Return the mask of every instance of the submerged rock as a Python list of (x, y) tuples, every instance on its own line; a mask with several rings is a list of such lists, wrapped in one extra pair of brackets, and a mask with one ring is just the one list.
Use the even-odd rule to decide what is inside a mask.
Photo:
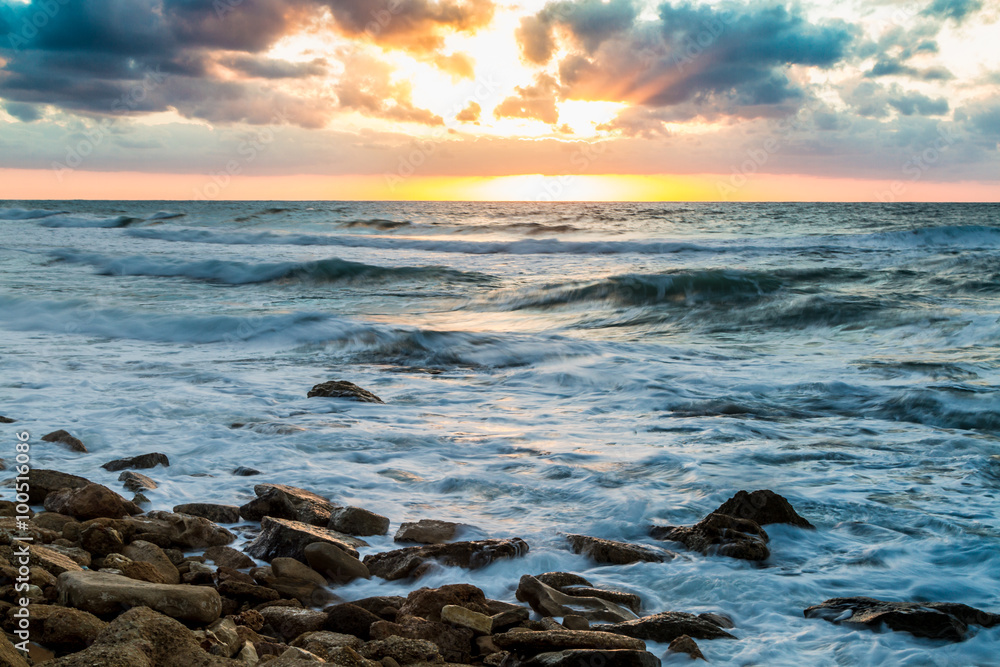
[(904, 631), (920, 637), (953, 641), (962, 641), (966, 637), (969, 624), (990, 628), (1000, 624), (1000, 614), (989, 613), (963, 604), (936, 602), (925, 603), (893, 602), (866, 597), (831, 598), (820, 604), (807, 608), (804, 612), (805, 618), (820, 618), (834, 623), (866, 627), (876, 629), (883, 625), (895, 631)]
[(717, 509), (715, 513), (753, 521), (762, 526), (768, 524), (784, 523), (805, 528), (815, 528), (811, 523), (799, 515), (788, 501), (782, 496), (769, 490), (757, 490), (749, 493), (741, 490)]
[(687, 635), (683, 635), (671, 641), (668, 647), (668, 652), (679, 653), (684, 653), (690, 656), (691, 659), (701, 659), (707, 661), (694, 639)]
[(531, 575), (523, 575), (520, 580), (516, 593), (517, 599), (528, 604), (543, 617), (555, 617), (580, 616), (589, 621), (620, 622), (637, 618), (637, 614), (611, 601), (591, 596), (572, 596), (546, 585)]
[(17, 420), (4, 416), (0, 416), (0, 423), (5, 424), (15, 423), (16, 421)]
[(239, 513), (245, 520), (260, 521), (265, 517), (293, 520), (316, 526), (325, 527), (330, 523), (331, 514), (335, 507), (329, 500), (315, 493), (301, 488), (278, 484), (258, 484), (253, 488), (257, 498), (239, 507)]
[(699, 639), (736, 638), (706, 618), (683, 612), (664, 612), (658, 614), (612, 625), (593, 626), (593, 630), (613, 633), (660, 643), (668, 643), (679, 637), (686, 635)]
[(113, 472), (128, 469), (145, 469), (152, 468), (158, 465), (162, 465), (167, 468), (170, 465), (168, 457), (164, 454), (160, 453), (149, 453), (141, 455), (109, 461), (100, 467)]
[(232, 471), (232, 474), (236, 476), (253, 476), (263, 474), (259, 470), (243, 466), (240, 466)]
[(528, 544), (519, 538), (497, 539), (411, 547), (365, 556), (364, 563), (372, 574), (386, 580), (395, 580), (411, 577), (419, 577), (436, 562), (443, 565), (461, 567), (467, 569), (478, 569), (500, 559), (514, 558), (525, 555), (529, 549)]
[(767, 543), (769, 539), (767, 534), (756, 522), (723, 514), (713, 513), (695, 525), (682, 527), (664, 526), (653, 526), (650, 531), (651, 536), (659, 540), (680, 542), (690, 549), (706, 555), (715, 554), (753, 561), (766, 560), (770, 555)]
[(305, 553), (306, 546), (318, 542), (327, 542), (355, 558), (359, 557), (356, 547), (368, 545), (363, 540), (301, 522), (271, 517), (264, 517), (261, 523), (262, 529), (258, 537), (243, 550), (252, 557), (267, 561), (280, 556), (290, 557), (305, 563), (309, 563)]
[(132, 607), (144, 606), (176, 619), (210, 624), (219, 617), (222, 605), (220, 596), (214, 588), (203, 586), (160, 584), (136, 580), (120, 575), (90, 571), (64, 572), (58, 579), (59, 603), (98, 615), (113, 614)]
[(569, 534), (567, 539), (573, 552), (591, 557), (596, 562), (606, 564), (628, 564), (638, 562), (663, 562), (673, 558), (677, 555), (666, 550), (644, 545), (622, 542), (576, 534)]
[(307, 393), (307, 397), (324, 397), (343, 398), (364, 402), (384, 404), (384, 401), (371, 392), (360, 387), (348, 381), (336, 380), (322, 383), (316, 385)]
[(88, 453), (88, 450), (82, 441), (75, 437), (65, 430), (61, 429), (47, 434), (41, 437), (42, 441), (58, 443), (66, 446), (73, 451), (84, 453)]

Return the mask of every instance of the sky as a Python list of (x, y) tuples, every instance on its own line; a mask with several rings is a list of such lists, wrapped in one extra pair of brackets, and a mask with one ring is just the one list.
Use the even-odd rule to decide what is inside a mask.
[(0, 0), (0, 199), (275, 199), (998, 201), (1000, 182), (1000, 0), (662, 2), (655, 0)]

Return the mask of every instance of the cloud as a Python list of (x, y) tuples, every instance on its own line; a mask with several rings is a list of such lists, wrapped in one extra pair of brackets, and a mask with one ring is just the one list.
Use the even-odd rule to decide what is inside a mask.
[(41, 119), (44, 115), (41, 110), (37, 105), (14, 102), (6, 102), (3, 106), (4, 110), (13, 117), (23, 122), (30, 123)]
[(279, 79), (290, 78), (297, 79), (324, 75), (328, 72), (326, 59), (318, 58), (308, 62), (292, 62), (281, 60), (248, 56), (232, 56), (223, 58), (219, 62), (226, 67), (249, 77), (272, 79)]
[(494, 115), (498, 118), (519, 118), (539, 120), (549, 124), (557, 124), (559, 115), (556, 105), (556, 100), (560, 87), (554, 78), (546, 74), (538, 75), (535, 85), (515, 88), (516, 94), (505, 99), (494, 108)]
[(630, 28), (638, 16), (638, 10), (631, 0), (576, 0), (564, 0), (559, 2), (550, 3), (538, 14), (522, 18), (516, 34), (522, 49), (523, 56), (531, 62), (543, 64), (551, 58), (555, 45), (552, 35), (553, 27), (558, 26), (566, 28), (587, 53), (594, 53), (602, 43), (614, 35)]
[(933, 0), (929, 6), (924, 10), (923, 14), (930, 16), (953, 20), (960, 23), (970, 15), (980, 10), (983, 6), (981, 0)]
[(354, 37), (364, 36), (379, 44), (412, 50), (428, 52), (441, 47), (445, 34), (452, 31), (472, 32), (489, 24), (493, 17), (495, 8), (492, 0), (325, 0), (322, 4), (330, 10), (340, 31), (346, 35)]
[(481, 107), (476, 101), (471, 101), (468, 106), (458, 113), (455, 118), (460, 122), (473, 122), (478, 123), (481, 115)]
[(890, 116), (890, 110), (895, 109), (900, 115), (938, 116), (948, 114), (950, 106), (945, 98), (932, 98), (924, 94), (912, 91), (907, 91), (897, 84), (885, 87), (871, 81), (862, 81), (852, 88), (842, 91), (841, 96), (846, 103), (851, 106), (857, 115), (872, 118), (884, 118)]
[(390, 65), (371, 56), (360, 52), (344, 54), (345, 72), (334, 88), (340, 108), (360, 113), (367, 116), (403, 122), (410, 122), (428, 125), (443, 125), (443, 118), (427, 110), (415, 107), (412, 102), (412, 89), (409, 81), (393, 82)]
[(947, 81), (955, 78), (953, 72), (942, 66), (934, 66), (923, 69), (916, 68), (905, 64), (896, 58), (886, 58), (876, 62), (872, 69), (865, 73), (865, 77), (874, 78), (888, 76), (904, 76), (925, 81)]

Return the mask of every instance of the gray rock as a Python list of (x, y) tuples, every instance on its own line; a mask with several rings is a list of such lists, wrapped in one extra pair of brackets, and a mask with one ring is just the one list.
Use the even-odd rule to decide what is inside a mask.
[(770, 554), (767, 545), (769, 538), (767, 534), (756, 522), (714, 512), (695, 525), (682, 527), (665, 527), (655, 526), (650, 531), (651, 536), (659, 540), (680, 542), (690, 549), (706, 555), (714, 554), (753, 561), (766, 560)]
[(637, 614), (640, 612), (642, 602), (640, 596), (630, 593), (584, 586), (568, 586), (561, 589), (562, 592), (573, 597), (592, 597), (606, 600), (620, 606), (626, 607)]
[(588, 556), (600, 564), (629, 564), (637, 562), (663, 562), (674, 558), (677, 554), (661, 549), (639, 544), (634, 544), (575, 534), (569, 534), (567, 539), (573, 552)]
[(211, 587), (149, 583), (118, 575), (90, 571), (64, 572), (58, 579), (59, 603), (98, 615), (119, 613), (123, 609), (139, 606), (144, 606), (178, 620), (206, 623), (214, 622), (220, 615), (222, 603), (218, 592)]
[(143, 491), (153, 490), (159, 487), (154, 480), (145, 475), (131, 471), (124, 471), (118, 478), (126, 489), (134, 493), (139, 493)]
[(232, 474), (236, 476), (253, 476), (262, 474), (261, 471), (252, 468), (240, 466), (233, 470)]
[(152, 468), (158, 465), (162, 465), (166, 467), (170, 465), (168, 457), (164, 454), (160, 453), (148, 453), (142, 455), (110, 461), (102, 465), (101, 467), (112, 472), (127, 469), (145, 469)]
[(592, 626), (595, 631), (608, 632), (660, 643), (668, 643), (681, 636), (686, 635), (699, 639), (735, 638), (716, 624), (696, 615), (682, 612), (665, 612), (634, 620), (610, 625)]
[(529, 548), (526, 542), (518, 538), (449, 543), (411, 547), (366, 556), (364, 562), (372, 575), (389, 580), (395, 580), (411, 577), (418, 577), (436, 562), (448, 566), (461, 567), (467, 569), (478, 569), (500, 559), (517, 558), (527, 553)]
[(307, 397), (323, 397), (344, 398), (361, 402), (376, 403), (382, 404), (384, 401), (371, 392), (360, 387), (350, 382), (339, 380), (335, 380), (322, 383), (316, 385), (307, 393)]
[(1000, 624), (1000, 615), (983, 611), (963, 604), (937, 602), (921, 603), (884, 601), (867, 597), (832, 598), (820, 604), (807, 608), (804, 612), (805, 618), (819, 618), (833, 623), (877, 629), (883, 625), (895, 631), (908, 632), (914, 636), (953, 641), (961, 641), (966, 638), (969, 624), (990, 628)]

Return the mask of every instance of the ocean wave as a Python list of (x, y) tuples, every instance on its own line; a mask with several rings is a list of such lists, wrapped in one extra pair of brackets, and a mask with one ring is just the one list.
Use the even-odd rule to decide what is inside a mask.
[(0, 210), (0, 220), (31, 220), (40, 219), (52, 216), (65, 214), (65, 211), (55, 211), (42, 209), (5, 208)]
[(1000, 226), (982, 225), (955, 225), (953, 226), (936, 226), (911, 229), (842, 236), (836, 238), (841, 239), (852, 245), (873, 246), (881, 248), (919, 247), (964, 248), (991, 248), (1000, 245)]
[(400, 221), (375, 218), (377, 219), (360, 219), (350, 220), (339, 223), (341, 227), (350, 228), (355, 228), (359, 227), (370, 228), (382, 231), (387, 231), (410, 226), (413, 224), (409, 221)]
[(41, 218), (38, 224), (44, 227), (55, 228), (121, 228), (144, 221), (140, 218), (122, 215), (111, 217), (105, 217), (87, 214), (63, 214), (59, 213)]
[(322, 283), (360, 281), (420, 280), (439, 281), (485, 282), (492, 279), (484, 274), (460, 271), (438, 266), (420, 266), (384, 267), (332, 258), (306, 262), (251, 263), (220, 259), (192, 261), (141, 255), (125, 257), (108, 257), (103, 255), (69, 250), (59, 250), (50, 253), (55, 259), (66, 262), (92, 265), (101, 275), (132, 276), (181, 277), (209, 282), (234, 285), (286, 281)]
[(184, 213), (166, 211), (160, 211), (147, 218), (148, 221), (160, 221), (174, 219), (184, 217), (188, 214)]

